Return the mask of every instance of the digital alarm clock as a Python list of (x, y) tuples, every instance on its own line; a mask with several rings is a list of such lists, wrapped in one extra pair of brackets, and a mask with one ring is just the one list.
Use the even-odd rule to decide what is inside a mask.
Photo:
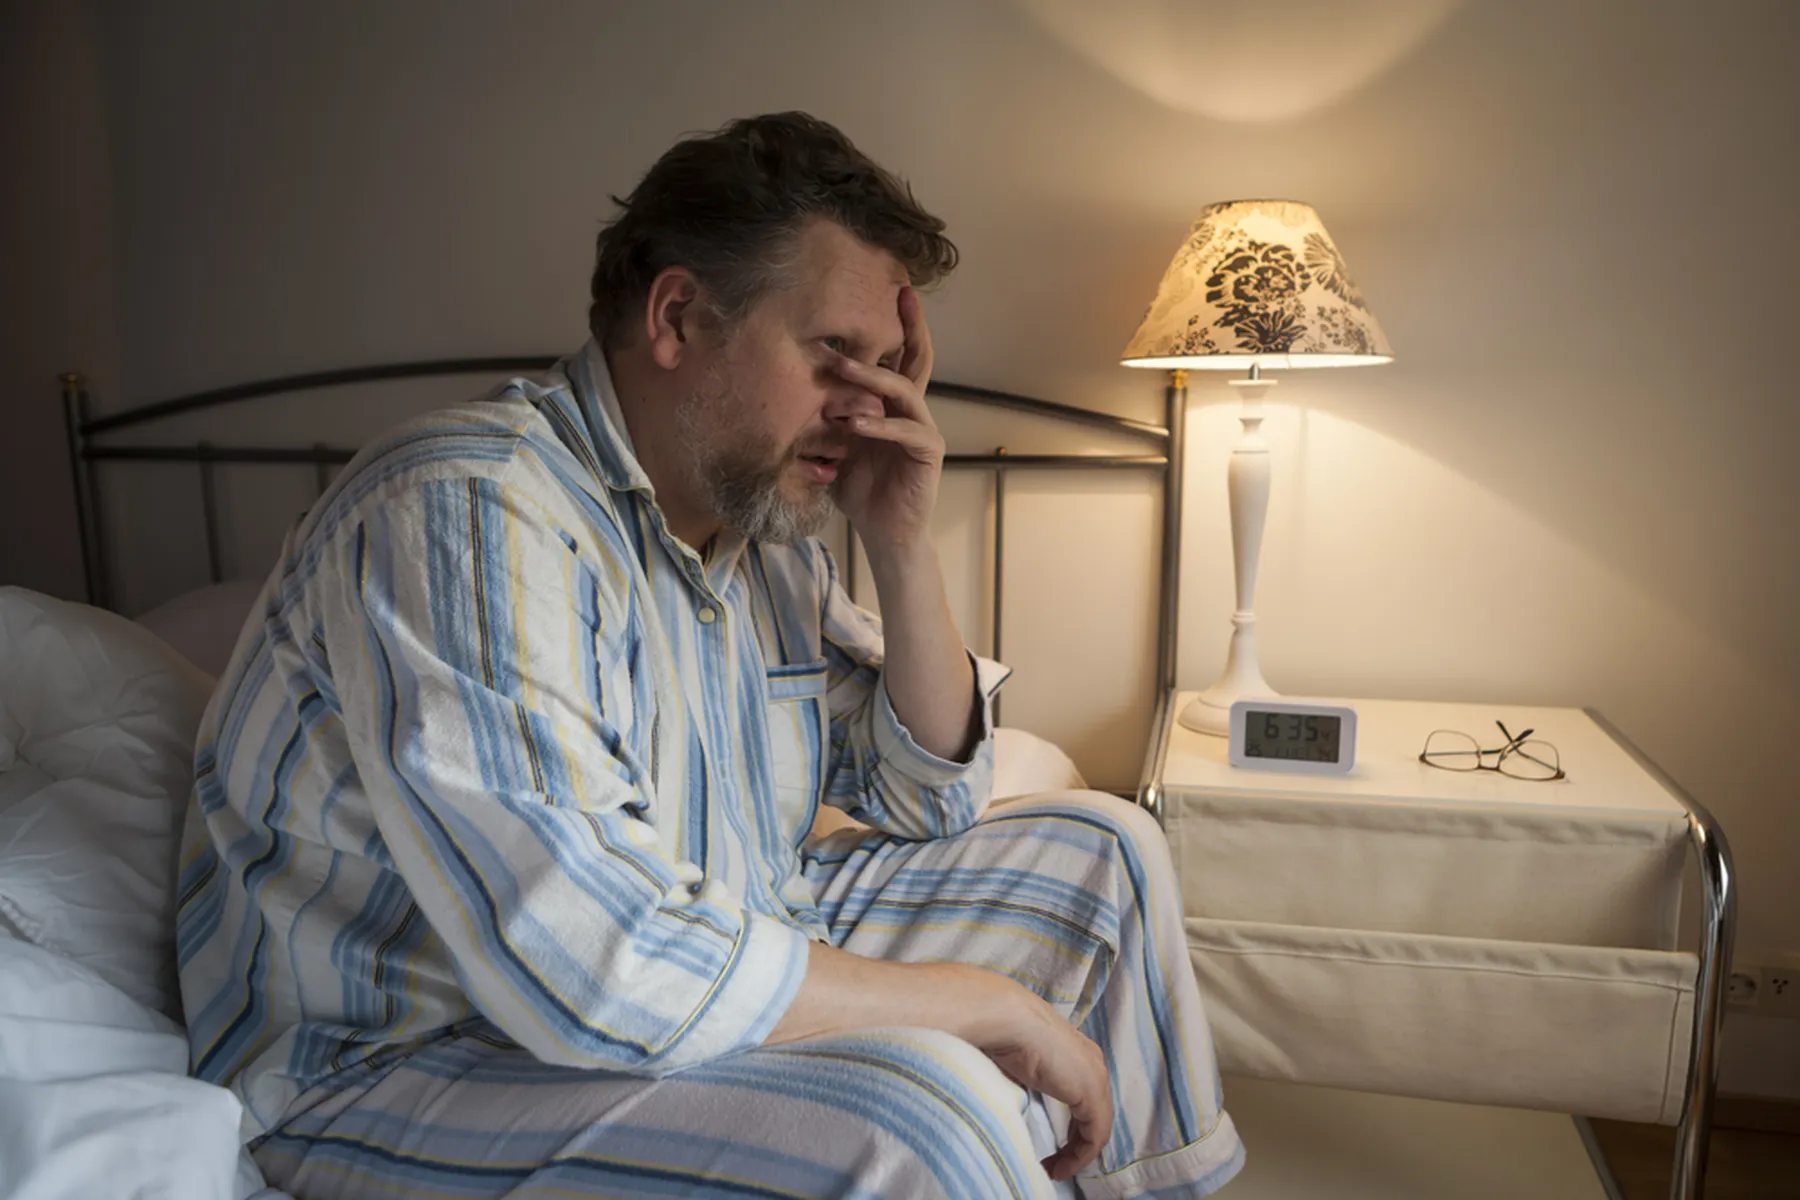
[(1229, 720), (1229, 762), (1233, 767), (1312, 774), (1346, 774), (1354, 767), (1357, 718), (1355, 710), (1342, 704), (1273, 698), (1269, 699), (1241, 699), (1231, 704)]

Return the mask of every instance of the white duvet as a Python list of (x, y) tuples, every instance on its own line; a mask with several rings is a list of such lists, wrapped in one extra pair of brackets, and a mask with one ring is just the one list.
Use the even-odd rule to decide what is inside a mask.
[(240, 1144), (240, 1103), (229, 1091), (187, 1077), (188, 1051), (174, 981), (173, 896), (178, 836), (191, 779), (192, 744), (212, 680), (152, 635), (120, 616), (11, 587), (0, 589), (0, 1196), (13, 1200), (232, 1200), (258, 1193), (272, 1197)]
[(0, 937), (0, 1195), (13, 1200), (84, 1200), (116, 1197), (149, 1200), (234, 1200), (255, 1194), (274, 1198), (239, 1143), (241, 1108), (236, 1097), (224, 1089), (186, 1077), (188, 1050), (182, 1028), (105, 982), (92, 969), (20, 940)]

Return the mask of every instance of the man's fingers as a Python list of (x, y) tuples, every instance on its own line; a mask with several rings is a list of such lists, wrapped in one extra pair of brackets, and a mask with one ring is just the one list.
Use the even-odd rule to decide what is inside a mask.
[(867, 365), (849, 357), (840, 355), (833, 360), (833, 366), (841, 377), (893, 403), (893, 410), (896, 415), (924, 423), (931, 423), (928, 409), (924, 403), (921, 389), (907, 376), (883, 367)]
[(1104, 1057), (1093, 1042), (1082, 1036), (1080, 1040), (1091, 1074), (1083, 1086), (1077, 1084), (1077, 1094), (1064, 1099), (1069, 1108), (1070, 1121), (1066, 1143), (1045, 1165), (1053, 1179), (1068, 1179), (1095, 1160), (1110, 1135), (1113, 1122), (1113, 1099)]
[(1097, 1122), (1091, 1121), (1071, 1120), (1067, 1143), (1054, 1154), (1041, 1162), (1052, 1179), (1060, 1181), (1070, 1178), (1097, 1158), (1110, 1130), (1110, 1121), (1105, 1128), (1096, 1128)]
[(859, 416), (851, 419), (851, 428), (859, 436), (875, 440), (891, 442), (904, 448), (922, 460), (928, 461), (942, 456), (943, 440), (936, 430), (913, 421), (897, 418), (882, 418)]
[(909, 286), (901, 289), (899, 296), (899, 312), (903, 328), (905, 348), (897, 371), (917, 384), (922, 392), (929, 378), (934, 359), (929, 330), (923, 314), (922, 303), (916, 290)]

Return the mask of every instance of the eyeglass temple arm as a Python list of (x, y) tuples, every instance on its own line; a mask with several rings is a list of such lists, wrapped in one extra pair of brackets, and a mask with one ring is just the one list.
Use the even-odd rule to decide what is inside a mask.
[(1526, 740), (1535, 732), (1535, 728), (1527, 728), (1517, 735), (1512, 735), (1503, 722), (1497, 719), (1496, 724), (1507, 739), (1509, 744), (1505, 749), (1510, 750), (1515, 748)]

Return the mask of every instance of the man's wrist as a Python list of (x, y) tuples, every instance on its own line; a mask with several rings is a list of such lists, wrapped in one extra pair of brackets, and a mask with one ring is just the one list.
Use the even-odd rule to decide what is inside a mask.
[(1004, 975), (976, 966), (961, 964), (941, 964), (947, 975), (941, 982), (945, 1011), (953, 1015), (945, 1030), (975, 1046), (985, 1046), (1017, 1034), (1021, 1023), (1031, 1017), (1029, 1010), (1036, 997), (1027, 989)]
[(957, 963), (903, 963), (870, 958), (815, 942), (808, 947), (808, 963), (797, 993), (763, 1043), (773, 1045), (869, 1027), (911, 1025), (941, 1030), (978, 1045), (1003, 1037), (1029, 1015), (1023, 1008), (1036, 997), (1010, 979), (985, 969)]
[(908, 542), (877, 544), (864, 543), (864, 550), (878, 593), (897, 585), (901, 586), (920, 580), (922, 570), (935, 574), (938, 562), (936, 548), (930, 537), (922, 537)]

